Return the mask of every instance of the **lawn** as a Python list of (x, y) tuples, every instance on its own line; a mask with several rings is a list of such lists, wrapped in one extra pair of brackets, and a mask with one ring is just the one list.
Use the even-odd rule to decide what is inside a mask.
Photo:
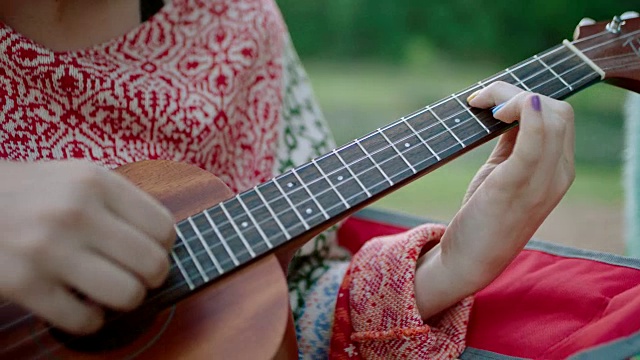
[[(429, 57), (423, 66), (412, 64), (402, 65), (384, 65), (359, 62), (349, 63), (340, 63), (304, 61), (322, 108), (339, 144), (343, 144), (415, 110), (445, 97), (497, 72), (503, 68), (488, 64), (460, 63), (446, 59)], [(623, 151), (623, 129), (622, 106), (624, 98), (624, 91), (605, 84), (598, 84), (570, 98), (576, 113), (576, 144), (577, 178), (565, 200), (586, 204), (601, 204), (617, 206), (622, 203), (621, 172), (621, 155)], [(418, 215), (429, 215), (446, 219), (458, 208), (467, 184), (477, 169), (483, 162), (492, 147), (491, 142), (381, 200), (376, 205)]]

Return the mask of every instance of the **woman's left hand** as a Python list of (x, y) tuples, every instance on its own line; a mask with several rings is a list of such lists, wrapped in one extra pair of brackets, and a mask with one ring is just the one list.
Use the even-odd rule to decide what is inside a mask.
[(468, 98), (470, 106), (488, 108), (504, 104), (494, 115), (496, 119), (509, 123), (519, 120), (520, 126), (503, 135), (488, 160), (471, 183), (461, 208), (452, 221), (439, 244), (421, 258), (416, 271), (415, 287), (417, 305), (423, 319), (427, 319), (487, 285), (500, 274), (522, 249), (538, 228), (568, 190), (575, 176), (574, 163), (574, 142), (573, 111), (567, 103), (524, 91), (508, 83), (496, 82)]

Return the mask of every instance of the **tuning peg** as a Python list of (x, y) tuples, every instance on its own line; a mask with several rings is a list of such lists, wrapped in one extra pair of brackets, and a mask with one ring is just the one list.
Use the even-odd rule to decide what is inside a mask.
[(613, 20), (609, 23), (606, 26), (606, 30), (614, 34), (616, 34), (620, 33), (622, 25), (624, 24), (624, 21), (618, 16), (614, 16)]
[(620, 16), (621, 21), (622, 20), (626, 20), (634, 18), (639, 17), (640, 15), (638, 12), (632, 11), (628, 11), (624, 13)]
[(638, 12), (633, 11), (629, 11), (624, 13), (620, 16), (614, 16), (613, 20), (606, 26), (606, 30), (614, 34), (618, 34), (621, 30), (621, 28), (624, 24), (624, 20), (635, 18), (639, 16)]
[(590, 18), (585, 18), (581, 19), (578, 25), (578, 26), (582, 26), (591, 25), (595, 24), (596, 22), (594, 19)]

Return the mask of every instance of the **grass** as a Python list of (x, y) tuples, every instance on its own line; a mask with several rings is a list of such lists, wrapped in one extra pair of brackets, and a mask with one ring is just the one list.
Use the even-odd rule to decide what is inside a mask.
[[(430, 57), (424, 67), (413, 65), (403, 66), (366, 63), (338, 63), (306, 61), (305, 63), (321, 106), (339, 144), (343, 144), (415, 110), (443, 98), (499, 71), (500, 67), (494, 65), (461, 63), (442, 58)], [(567, 197), (567, 201), (596, 204), (619, 205), (623, 197), (620, 176), (623, 130), (622, 106), (624, 95), (623, 90), (600, 84), (570, 98), (576, 113), (576, 142), (577, 178)], [(379, 201), (378, 206), (423, 216), (427, 214), (444, 219), (449, 218), (458, 207), (468, 183), (488, 154), (492, 146), (487, 144), (474, 151), (394, 193)]]

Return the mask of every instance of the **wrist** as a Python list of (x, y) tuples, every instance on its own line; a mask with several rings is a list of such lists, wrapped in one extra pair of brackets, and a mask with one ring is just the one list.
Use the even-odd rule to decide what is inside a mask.
[(442, 247), (438, 245), (418, 259), (414, 283), (416, 304), (421, 317), (425, 321), (447, 309), (466, 297), (474, 293), (477, 289), (473, 284), (463, 277), (459, 276), (447, 266), (443, 254)]

